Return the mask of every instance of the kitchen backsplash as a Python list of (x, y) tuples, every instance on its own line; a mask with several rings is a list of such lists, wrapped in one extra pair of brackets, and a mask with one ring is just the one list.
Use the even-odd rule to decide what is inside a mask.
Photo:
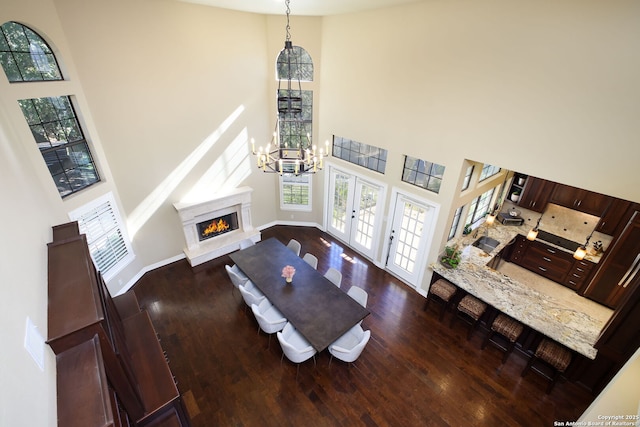
[[(553, 204), (549, 203), (546, 208), (541, 220), (539, 228), (550, 233), (557, 235), (575, 242), (583, 244), (589, 235), (599, 222), (600, 218), (596, 216), (591, 215)], [(525, 224), (529, 225), (533, 228), (540, 217), (540, 213), (524, 209), (506, 200), (501, 211), (508, 212), (512, 207), (520, 212), (520, 216), (525, 220)], [(595, 231), (589, 242), (590, 249), (593, 249), (593, 242), (601, 241), (605, 250), (612, 241), (612, 237)]]

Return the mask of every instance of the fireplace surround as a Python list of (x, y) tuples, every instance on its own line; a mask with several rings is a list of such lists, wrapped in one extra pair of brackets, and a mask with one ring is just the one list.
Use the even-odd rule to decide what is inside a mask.
[(175, 203), (174, 207), (177, 211), (183, 226), (186, 245), (184, 252), (191, 266), (195, 266), (239, 249), (239, 245), (242, 240), (249, 239), (257, 243), (261, 238), (260, 232), (253, 227), (251, 220), (251, 194), (253, 189), (249, 187), (240, 187), (229, 191), (217, 193), (210, 199), (202, 202), (192, 203)]

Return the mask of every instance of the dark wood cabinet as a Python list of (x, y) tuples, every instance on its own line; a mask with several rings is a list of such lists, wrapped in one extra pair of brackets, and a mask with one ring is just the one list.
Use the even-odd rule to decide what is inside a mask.
[(517, 204), (524, 208), (538, 212), (542, 212), (545, 210), (551, 190), (553, 189), (554, 183), (546, 180), (531, 176), (529, 176), (526, 180), (520, 199)]
[(546, 244), (540, 241), (528, 241), (523, 235), (518, 235), (508, 260), (541, 276), (577, 291), (584, 285), (591, 275), (594, 268), (595, 264), (586, 260), (576, 260), (571, 253)]
[(605, 253), (596, 272), (588, 285), (583, 292), (583, 296), (615, 309), (626, 293), (630, 291), (631, 284), (640, 274), (640, 211), (636, 211), (619, 236), (612, 243), (610, 247)]
[(603, 194), (592, 192), (575, 187), (556, 183), (549, 199), (549, 202), (572, 209), (600, 217), (602, 217), (613, 200), (613, 198)]
[(612, 236), (616, 234), (626, 222), (628, 222), (629, 217), (625, 219), (625, 215), (632, 204), (632, 202), (616, 198), (611, 198), (611, 202), (596, 227), (596, 231)]
[[(80, 234), (71, 226), (54, 227), (54, 241), (48, 244), (48, 344), (57, 356), (58, 385), (58, 419), (72, 420), (60, 425), (115, 425), (155, 426), (166, 425), (189, 426), (189, 421), (176, 385), (148, 314), (140, 310), (133, 292), (112, 298), (100, 274), (95, 268), (89, 254), (85, 236)], [(87, 404), (76, 403), (78, 390), (86, 394)], [(89, 371), (95, 373), (104, 372), (104, 378), (85, 374)], [(99, 424), (103, 418), (110, 421)]]
[(517, 235), (516, 237), (510, 253), (507, 260), (514, 263), (519, 264), (523, 258), (525, 253), (528, 246), (529, 241), (525, 237), (521, 235)]
[(573, 259), (572, 255), (538, 241), (531, 241), (524, 256), (519, 263), (521, 266), (555, 282), (562, 283), (573, 266)]
[(594, 270), (594, 266), (597, 265), (587, 260), (573, 260), (573, 264), (571, 269), (567, 274), (563, 282), (564, 285), (572, 289), (577, 291), (581, 289), (591, 276)]

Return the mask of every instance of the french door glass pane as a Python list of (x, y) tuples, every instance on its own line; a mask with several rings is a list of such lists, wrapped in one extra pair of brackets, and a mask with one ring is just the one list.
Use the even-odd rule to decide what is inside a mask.
[(414, 271), (419, 245), (423, 230), (423, 226), (426, 211), (421, 206), (415, 206), (410, 203), (405, 201), (402, 216), (401, 225), (394, 261), (397, 266), (411, 273)]
[(344, 233), (346, 229), (347, 212), (349, 181), (349, 176), (337, 173), (335, 176), (333, 202), (333, 209), (331, 223), (332, 227)]
[(376, 209), (377, 205), (378, 188), (371, 187), (365, 184), (362, 184), (361, 189), (359, 209), (359, 217), (357, 223), (357, 228), (355, 237), (355, 241), (370, 250), (373, 241)]

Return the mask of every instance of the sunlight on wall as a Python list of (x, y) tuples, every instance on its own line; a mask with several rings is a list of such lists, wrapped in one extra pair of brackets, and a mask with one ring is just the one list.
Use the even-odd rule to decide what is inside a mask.
[(128, 227), (131, 240), (134, 236), (164, 202), (171, 193), (220, 138), (244, 110), (244, 106), (240, 105), (236, 110), (232, 112), (228, 118), (223, 121), (217, 129), (213, 132), (191, 153), (136, 207), (128, 217)]
[(250, 175), (252, 167), (250, 157), (248, 130), (245, 127), (216, 160), (207, 171), (184, 197), (181, 201), (183, 203), (194, 203), (209, 200), (214, 193), (224, 190), (232, 189), (238, 187), (240, 183)]

